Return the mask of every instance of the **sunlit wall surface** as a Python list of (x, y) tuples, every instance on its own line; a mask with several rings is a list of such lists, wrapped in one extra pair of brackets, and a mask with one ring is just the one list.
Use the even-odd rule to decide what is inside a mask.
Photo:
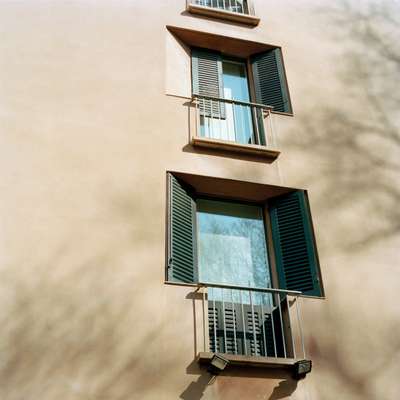
[[(252, 1), (261, 24), (253, 28), (187, 14), (185, 0), (157, 1), (139, 0), (52, 2), (51, 1), (0, 1), (0, 157), (1, 163), (0, 230), (0, 398), (6, 400), (33, 399), (62, 399), (219, 400), (232, 399), (395, 400), (400, 392), (398, 373), (400, 341), (398, 333), (400, 314), (398, 304), (400, 235), (399, 126), (400, 4), (394, 0), (355, 2), (306, 0)], [(299, 383), (282, 371), (232, 369), (213, 380), (194, 360), (202, 347), (200, 302), (190, 288), (165, 285), (166, 170), (308, 189), (327, 299), (303, 299), (301, 307), (307, 354), (313, 361), (313, 372)], [(273, 164), (237, 157), (221, 157), (189, 147), (188, 103), (191, 97), (190, 51), (167, 31), (166, 24), (281, 46), (295, 117), (276, 115), (276, 141), (281, 154)], [(268, 282), (268, 276), (257, 276), (256, 260), (245, 261), (254, 270), (242, 279)], [(242, 246), (256, 245), (244, 231), (235, 240)]]

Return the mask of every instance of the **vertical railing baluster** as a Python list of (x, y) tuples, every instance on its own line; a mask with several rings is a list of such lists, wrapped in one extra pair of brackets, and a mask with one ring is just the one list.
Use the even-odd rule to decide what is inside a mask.
[(204, 132), (204, 137), (208, 137), (208, 120), (207, 116), (205, 99), (203, 98), (199, 101), (201, 101), (201, 108), (200, 112), (201, 112), (203, 118)]
[(242, 104), (241, 107), (241, 114), (240, 112), (241, 117), (241, 121), (242, 135), (246, 135), (245, 118), (244, 119), (246, 108), (246, 106)]
[(242, 317), (243, 329), (244, 347), (244, 352), (246, 356), (248, 354), (247, 351), (246, 335), (245, 320), (244, 313), (244, 309), (242, 297), (242, 292), (243, 291), (239, 290), (240, 301), (241, 305)]
[(273, 313), (273, 306), (271, 306), (271, 310), (270, 314), (272, 330), (273, 339), (274, 349), (274, 354), (276, 358), (277, 356), (276, 337), (275, 334), (274, 320)]
[(206, 320), (205, 305), (206, 305), (205, 298), (205, 294), (206, 290), (207, 289), (203, 288), (202, 297), (202, 302), (203, 320), (203, 351), (205, 352), (207, 351), (206, 344)]
[(270, 123), (271, 133), (271, 142), (273, 147), (276, 148), (277, 148), (276, 136), (275, 121), (274, 123), (275, 119), (274, 114), (269, 109), (268, 115)]
[(237, 141), (236, 130), (236, 122), (235, 109), (235, 105), (236, 107), (235, 103), (232, 103), (233, 117), (233, 121), (232, 126), (233, 124), (233, 131), (234, 139), (235, 143)]
[(216, 134), (215, 123), (216, 123), (215, 112), (215, 101), (213, 100), (211, 100), (212, 119), (212, 124), (211, 133), (210, 137), (215, 138)]
[(252, 298), (252, 293), (250, 289), (249, 291), (250, 301), (252, 317), (253, 333), (254, 347), (254, 351), (255, 355), (259, 355), (257, 353), (257, 343), (255, 325), (255, 321), (254, 306)]
[(226, 328), (225, 311), (224, 291), (224, 290), (225, 289), (221, 288), (222, 306), (223, 324), (224, 343), (225, 354), (226, 353), (228, 353), (227, 348), (227, 341)]
[(293, 358), (296, 358), (296, 353), (295, 344), (292, 327), (291, 321), (289, 304), (288, 295), (286, 295), (286, 301), (288, 320), (288, 326), (291, 338), (292, 345), (293, 351)]
[(296, 300), (296, 304), (297, 318), (299, 327), (299, 331), (300, 335), (302, 348), (303, 358), (304, 360), (306, 357), (305, 346), (304, 342), (304, 338), (302, 328), (300, 312), (299, 307), (300, 307), (298, 303), (299, 303), (299, 298), (297, 295)]
[(267, 349), (267, 343), (265, 331), (265, 319), (263, 303), (264, 303), (264, 293), (262, 293), (261, 296), (261, 324), (263, 333), (264, 347), (264, 356), (266, 357), (268, 356)]
[(197, 97), (195, 100), (195, 125), (196, 129), (195, 134), (196, 137), (200, 136), (200, 113), (199, 100)]
[(286, 348), (285, 339), (283, 322), (281, 306), (280, 295), (278, 292), (278, 305), (280, 318), (281, 328), (281, 332), (283, 344), (284, 353), (284, 357), (287, 358)]
[(215, 299), (214, 288), (212, 288), (213, 306), (213, 319), (214, 341), (214, 348), (215, 352), (218, 352), (218, 348), (217, 333), (217, 320), (215, 303)]
[(236, 355), (237, 353), (237, 346), (236, 329), (236, 317), (234, 305), (233, 294), (233, 289), (231, 289), (231, 300), (232, 312), (233, 326), (234, 344), (234, 351)]
[(218, 120), (219, 128), (219, 139), (222, 140), (222, 115), (221, 117), (222, 109), (222, 102), (220, 101), (218, 101), (218, 114), (219, 122)]
[[(260, 133), (258, 116), (259, 110), (256, 108), (258, 107), (251, 107), (252, 113), (250, 114), (254, 115), (255, 134), (254, 137), (255, 144), (261, 145)], [(253, 112), (254, 110), (254, 114)]]

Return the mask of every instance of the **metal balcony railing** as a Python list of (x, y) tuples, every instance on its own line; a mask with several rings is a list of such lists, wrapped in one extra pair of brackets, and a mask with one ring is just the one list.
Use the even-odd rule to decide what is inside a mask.
[(246, 102), (209, 96), (197, 95), (193, 95), (192, 102), (196, 111), (196, 136), (201, 137), (219, 140), (229, 141), (241, 144), (252, 144), (275, 147), (275, 131), (272, 111), (273, 107), (251, 102)]
[[(265, 289), (227, 285), (220, 285), (208, 283), (200, 283), (198, 286), (203, 288), (203, 297), (204, 343), (205, 351), (216, 353), (291, 359), (305, 358), (305, 348), (300, 315), (299, 298), (302, 292), (273, 289)], [(297, 321), (295, 330), (291, 320)]]
[(189, 0), (191, 4), (212, 8), (220, 9), (225, 11), (249, 15), (250, 12), (247, 0)]

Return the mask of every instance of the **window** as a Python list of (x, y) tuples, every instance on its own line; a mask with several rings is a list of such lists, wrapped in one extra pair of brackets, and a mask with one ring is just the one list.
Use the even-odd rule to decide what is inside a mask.
[(193, 96), (196, 100), (198, 115), (198, 136), (206, 138), (232, 142), (248, 145), (269, 145), (267, 138), (264, 120), (272, 111), (286, 113), (292, 113), (286, 82), (280, 49), (276, 48), (254, 55), (247, 59), (243, 59), (226, 56), (219, 52), (198, 48), (192, 48), (192, 84)]
[(249, 14), (248, 4), (247, 0), (192, 0), (191, 3), (194, 4), (207, 7), (215, 8), (231, 12), (239, 13), (244, 14)]
[(251, 3), (251, 0), (187, 0), (187, 10), (191, 13), (196, 14), (232, 21), (249, 25), (256, 26), (259, 24), (260, 19), (254, 16), (254, 10)]
[[(170, 173), (168, 177), (169, 195), (168, 213), (169, 217), (168, 264), (167, 279), (172, 282), (191, 283), (201, 283), (208, 287), (208, 335), (210, 351), (237, 355), (290, 358), (296, 359), (295, 341), (290, 322), (290, 304), (288, 300), (289, 291), (300, 291), (305, 295), (322, 297), (323, 291), (319, 276), (319, 268), (307, 197), (305, 191), (282, 188), (268, 188), (268, 199), (251, 203), (242, 199), (236, 201), (204, 193), (204, 188), (221, 186), (221, 181), (212, 182), (212, 178), (196, 184), (197, 188)], [(235, 189), (240, 189), (241, 182), (234, 182)], [(252, 189), (259, 196), (258, 188)]]
[[(300, 190), (291, 190), (282, 195), (273, 195), (265, 201), (256, 204), (204, 197), (186, 183), (172, 174), (168, 174), (169, 196), (169, 218), (168, 279), (172, 281), (191, 283), (200, 281), (212, 283), (225, 283), (248, 287), (272, 287), (273, 280), (270, 273), (275, 272), (277, 282), (276, 286), (281, 289), (301, 291), (304, 295), (315, 296), (323, 296), (323, 291), (319, 276), (319, 265), (306, 191)], [(274, 271), (270, 266), (270, 259), (274, 260)], [(266, 223), (271, 227), (269, 236)], [(270, 255), (266, 249), (271, 249)]]

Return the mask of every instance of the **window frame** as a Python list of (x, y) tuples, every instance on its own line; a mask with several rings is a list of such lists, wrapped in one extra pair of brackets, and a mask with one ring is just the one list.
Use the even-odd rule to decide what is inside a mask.
[[(198, 252), (199, 242), (198, 216), (197, 205), (197, 200), (208, 200), (224, 202), (235, 204), (240, 204), (260, 207), (261, 209), (265, 240), (266, 252), (266, 257), (268, 265), (266, 265), (266, 269), (268, 270), (271, 281), (271, 288), (276, 288), (275, 283), (277, 279), (277, 275), (275, 269), (275, 258), (273, 253), (271, 253), (271, 249), (269, 243), (272, 239), (272, 232), (268, 231), (268, 226), (267, 222), (269, 217), (267, 206), (265, 203), (237, 200), (230, 198), (225, 198), (202, 195), (196, 196), (196, 194), (194, 198), (195, 208), (195, 224), (194, 228), (195, 232), (195, 246), (196, 248), (195, 273), (197, 277), (197, 283), (211, 283), (209, 282), (200, 282), (198, 278), (200, 274), (199, 265), (199, 256)], [(273, 259), (273, 263), (270, 261)]]
[[(170, 278), (170, 260), (169, 260), (171, 241), (172, 241), (170, 208), (171, 202), (171, 190), (169, 182), (169, 175), (175, 178), (187, 188), (193, 200), (194, 208), (194, 214), (193, 225), (194, 235), (193, 250), (194, 254), (193, 263), (194, 280), (189, 284), (193, 286), (200, 283), (208, 283), (199, 281), (198, 244), (197, 207), (196, 200), (201, 199), (236, 203), (241, 204), (255, 205), (262, 208), (263, 216), (263, 222), (266, 244), (268, 265), (271, 281), (271, 288), (275, 289), (292, 290), (297, 289), (287, 289), (281, 288), (279, 275), (283, 272), (279, 272), (272, 227), (272, 223), (270, 209), (271, 201), (279, 196), (272, 196), (266, 199), (259, 201), (248, 200), (241, 198), (235, 198), (235, 196), (223, 196), (210, 193), (206, 193), (198, 192), (194, 186), (171, 171), (167, 171), (167, 198), (166, 231), (166, 254), (165, 283), (186, 285), (186, 283), (179, 283)], [(303, 190), (305, 194), (306, 212), (309, 219), (309, 226), (313, 244), (314, 255), (316, 259), (315, 274), (316, 274), (320, 292), (320, 295), (312, 295), (303, 293), (301, 296), (319, 299), (325, 299), (325, 292), (319, 259), (315, 233), (309, 202), (307, 190)], [(294, 188), (283, 188), (290, 189), (289, 193), (301, 190)], [(216, 181), (222, 178), (204, 177)], [(279, 189), (283, 187), (276, 186), (272, 186)], [(234, 181), (232, 182), (245, 183), (240, 181)]]
[(194, 15), (197, 15), (214, 18), (218, 20), (225, 21), (230, 21), (250, 26), (255, 27), (259, 24), (260, 18), (256, 16), (254, 6), (253, 0), (246, 0), (248, 13), (241, 13), (233, 11), (223, 9), (216, 7), (196, 4), (195, 0), (186, 0), (186, 11)]
[[(220, 92), (221, 99), (226, 99), (224, 92), (225, 87), (224, 84), (224, 62), (236, 63), (244, 67), (245, 77), (247, 84), (249, 99), (248, 104), (256, 103), (256, 91), (253, 72), (251, 66), (250, 57), (242, 57), (234, 56), (220, 52), (215, 52), (220, 54), (220, 67), (217, 69), (220, 69)], [(242, 143), (235, 141), (230, 141), (222, 139), (217, 139), (200, 136), (196, 136), (201, 139), (219, 140), (230, 143), (236, 146), (252, 146), (269, 147), (262, 143), (261, 137), (255, 133), (261, 128), (256, 128), (256, 124), (259, 123), (253, 112), (251, 112), (251, 118), (252, 130), (251, 135), (252, 139), (252, 143)], [(194, 86), (195, 74), (193, 63), (193, 58), (191, 55), (191, 78), (192, 76), (191, 85), (192, 97), (196, 95), (196, 91)], [(209, 50), (202, 48), (195, 48), (191, 47), (191, 54), (194, 49), (203, 50)], [(238, 100), (237, 98), (232, 100)], [(263, 134), (265, 136), (264, 131)]]

